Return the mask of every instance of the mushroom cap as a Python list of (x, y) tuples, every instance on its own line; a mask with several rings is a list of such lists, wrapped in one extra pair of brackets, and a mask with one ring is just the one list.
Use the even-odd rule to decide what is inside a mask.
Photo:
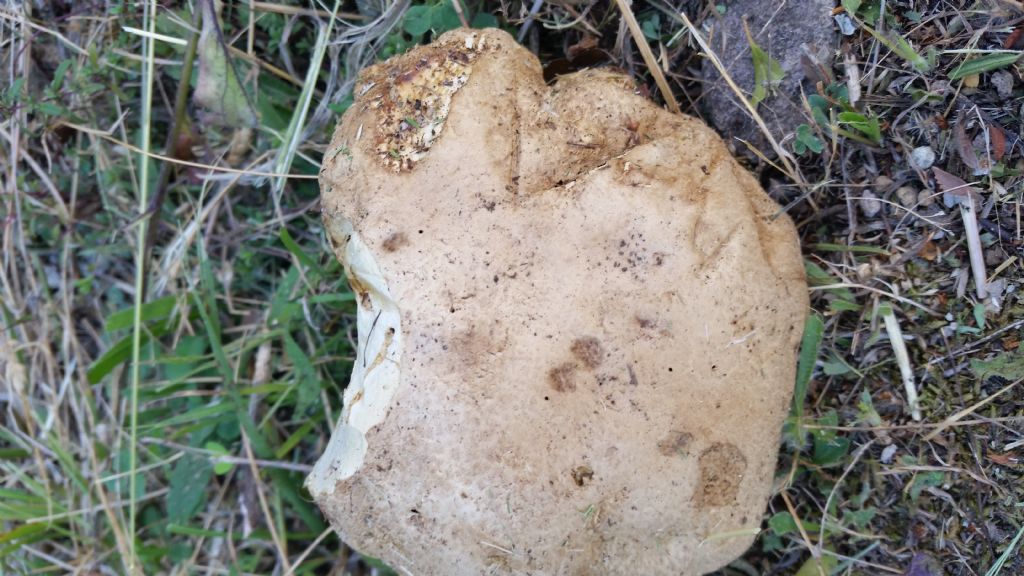
[(809, 301), (795, 228), (752, 177), (731, 158), (719, 137), (698, 120), (665, 112), (637, 94), (629, 78), (599, 69), (564, 76), (548, 88), (537, 59), (504, 32), (456, 30), (434, 42), (366, 70), (326, 155), (321, 181), (325, 226), (357, 296), (358, 348), (340, 423), (306, 486), (346, 543), (408, 575), (700, 573), (724, 566), (748, 547), (757, 533), (771, 486), (781, 425), (789, 410), (798, 343)]

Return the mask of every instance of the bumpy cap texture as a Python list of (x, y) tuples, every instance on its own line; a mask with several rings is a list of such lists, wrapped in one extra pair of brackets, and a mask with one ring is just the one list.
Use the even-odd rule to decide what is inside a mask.
[(600, 70), (568, 75), (547, 87), (538, 60), (502, 31), (458, 31), (367, 70), (326, 154), (321, 180), (325, 226), (357, 297), (357, 355), (339, 424), (306, 485), (344, 541), (410, 575), (544, 574), (702, 574), (729, 562), (749, 546), (759, 526), (773, 480), (779, 432), (790, 402), (797, 346), (807, 307), (807, 292), (796, 232), (790, 221), (728, 153), (720, 138), (697, 119), (669, 114), (638, 95), (628, 77)]

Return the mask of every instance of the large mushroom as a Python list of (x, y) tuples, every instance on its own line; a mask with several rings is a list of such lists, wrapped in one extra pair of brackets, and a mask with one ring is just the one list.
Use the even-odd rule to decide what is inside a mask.
[(599, 69), (565, 76), (548, 88), (537, 59), (503, 32), (459, 30), (366, 71), (326, 155), (321, 181), (325, 225), (358, 299), (358, 350), (340, 421), (306, 486), (345, 542), (407, 574), (700, 574), (726, 564), (747, 548), (757, 533), (773, 479), (780, 428), (788, 410), (807, 295), (797, 236), (790, 221), (728, 153), (720, 138), (697, 119), (667, 113), (638, 95), (628, 77)]

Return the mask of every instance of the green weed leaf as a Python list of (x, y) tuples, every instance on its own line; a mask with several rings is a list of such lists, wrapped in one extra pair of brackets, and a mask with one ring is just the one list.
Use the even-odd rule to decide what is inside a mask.
[(859, 112), (847, 111), (839, 113), (838, 118), (839, 123), (852, 127), (865, 135), (875, 144), (880, 144), (882, 140), (880, 123), (877, 117), (873, 116), (868, 116)]
[(751, 105), (756, 106), (767, 97), (769, 89), (777, 85), (784, 77), (784, 72), (779, 62), (769, 56), (756, 42), (747, 27), (746, 31), (748, 42), (750, 46), (755, 78), (753, 90), (751, 94)]
[[(842, 463), (849, 449), (850, 443), (849, 439), (838, 436), (837, 431), (830, 429), (815, 429), (813, 433), (814, 445), (812, 461), (819, 466), (826, 467)], [(838, 426), (838, 414), (833, 410), (817, 421), (822, 426)]]
[(824, 330), (824, 323), (819, 315), (812, 313), (806, 319), (800, 351), (797, 371), (793, 410), (798, 419), (803, 417), (807, 392), (819, 352)]
[(169, 478), (170, 487), (166, 500), (166, 506), (169, 521), (175, 523), (184, 523), (192, 517), (206, 502), (207, 487), (211, 479), (213, 470), (208, 459), (192, 453), (187, 453), (176, 462)]
[(967, 76), (993, 71), (1010, 65), (1016, 62), (1021, 56), (1020, 52), (1015, 51), (1010, 53), (992, 53), (963, 63), (950, 72), (949, 77), (950, 80), (958, 80)]
[(824, 150), (824, 146), (822, 142), (813, 132), (808, 124), (802, 124), (797, 128), (796, 137), (793, 144), (794, 153), (803, 154), (808, 151), (818, 154)]
[(984, 379), (993, 375), (997, 375), (1012, 381), (1024, 378), (1024, 354), (1017, 352), (1005, 352), (989, 360), (971, 360), (971, 369), (979, 379)]

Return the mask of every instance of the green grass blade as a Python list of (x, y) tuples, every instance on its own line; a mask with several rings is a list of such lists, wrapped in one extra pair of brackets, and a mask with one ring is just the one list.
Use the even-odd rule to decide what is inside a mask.
[(824, 324), (822, 318), (813, 312), (806, 320), (802, 342), (801, 343), (793, 402), (793, 410), (798, 420), (803, 418), (807, 392), (819, 352), (824, 332)]

